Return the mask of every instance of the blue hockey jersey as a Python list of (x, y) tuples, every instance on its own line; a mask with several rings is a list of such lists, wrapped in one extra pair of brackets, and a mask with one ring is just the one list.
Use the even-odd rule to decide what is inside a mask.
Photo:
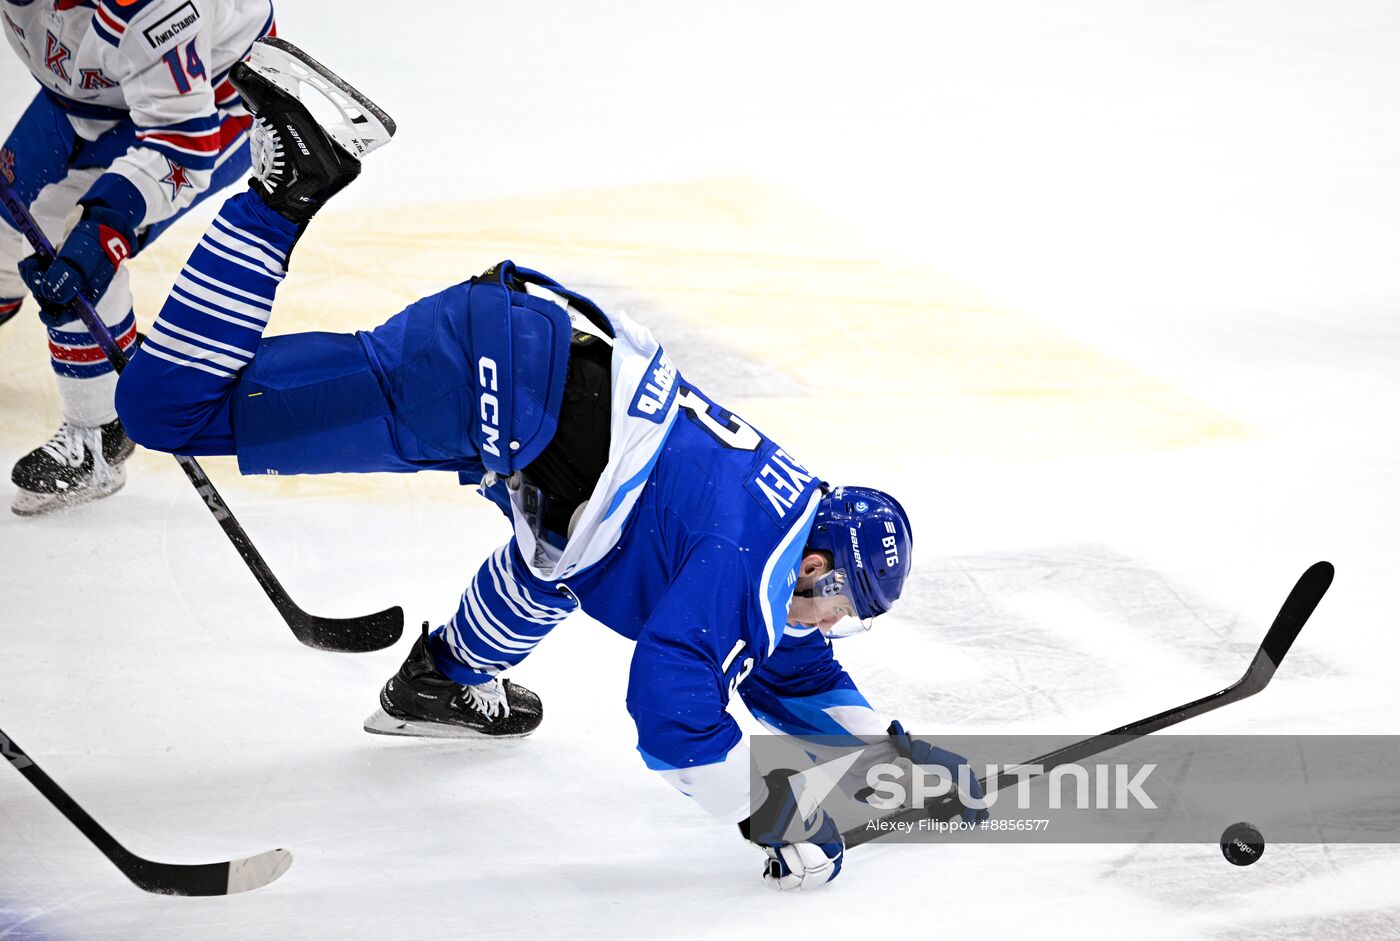
[(488, 476), (487, 492), (510, 511), (517, 536), (483, 565), (453, 619), (429, 642), (441, 669), (463, 682), (478, 682), (521, 660), (562, 618), (577, 607), (635, 643), (626, 704), (637, 726), (639, 751), (647, 764), (722, 820), (737, 821), (749, 813), (748, 759), (739, 727), (727, 709), (736, 691), (754, 715), (772, 730), (789, 734), (882, 736), (889, 721), (869, 707), (818, 631), (785, 624), (797, 571), (821, 494), (820, 480), (779, 446), (684, 380), (649, 333), (621, 314), (613, 314), (613, 407), (610, 461), (563, 549), (536, 538), (517, 492)]

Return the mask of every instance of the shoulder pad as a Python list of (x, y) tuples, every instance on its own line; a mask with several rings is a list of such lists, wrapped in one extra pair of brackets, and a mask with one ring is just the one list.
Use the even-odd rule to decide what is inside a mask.
[(108, 17), (124, 24), (130, 23), (142, 11), (160, 3), (162, 0), (96, 0), (96, 7), (107, 15)]

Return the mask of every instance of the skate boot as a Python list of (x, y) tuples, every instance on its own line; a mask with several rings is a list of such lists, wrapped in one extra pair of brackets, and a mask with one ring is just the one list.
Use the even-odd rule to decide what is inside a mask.
[(19, 489), (11, 508), (16, 515), (34, 516), (108, 496), (120, 490), (126, 481), (124, 463), (134, 450), (134, 444), (127, 436), (119, 420), (114, 420), (98, 428), (78, 427), (65, 422), (47, 443), (21, 458), (13, 468), (11, 480)]
[(536, 694), (507, 680), (493, 679), (487, 683), (473, 686), (460, 685), (437, 670), (427, 649), (428, 625), (424, 622), (420, 636), (396, 675), (387, 682), (380, 694), (380, 708), (364, 722), (364, 730), (378, 734), (452, 738), (518, 738), (532, 733), (542, 721), (542, 704)]
[[(388, 141), (397, 129), (391, 117), (328, 69), (286, 41), (269, 37), (255, 42), (249, 60), (235, 64), (229, 76), (255, 120), (249, 132), (254, 173), (250, 185), (274, 211), (304, 227), (325, 202), (350, 183), (360, 174), (360, 158)], [(315, 91), (339, 113), (338, 121), (323, 126), (307, 108), (308, 92)]]

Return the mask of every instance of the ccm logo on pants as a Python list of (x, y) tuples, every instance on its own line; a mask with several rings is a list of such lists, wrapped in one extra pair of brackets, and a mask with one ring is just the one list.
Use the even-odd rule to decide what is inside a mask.
[(481, 422), (481, 450), (495, 456), (501, 456), (498, 444), (500, 438), (499, 417), (499, 402), (495, 394), (498, 390), (497, 383), (497, 365), (493, 359), (484, 357), (478, 361), (478, 375), (480, 392), (479, 401), (479, 411)]

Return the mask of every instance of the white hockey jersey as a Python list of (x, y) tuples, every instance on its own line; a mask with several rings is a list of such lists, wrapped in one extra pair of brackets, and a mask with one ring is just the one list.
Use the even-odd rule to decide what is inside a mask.
[(123, 192), (123, 181), (136, 191), (119, 204), (139, 207), (135, 194), (144, 201), (144, 213), (134, 222), (137, 228), (164, 220), (186, 206), (209, 185), (210, 175), (228, 144), (246, 129), (249, 118), (227, 76), (232, 65), (247, 55), (253, 42), (273, 29), (271, 0), (5, 0), (0, 3), (1, 29), (51, 101), (65, 112), (79, 137), (92, 142), (128, 116), (135, 127), (135, 140), (93, 187)]

